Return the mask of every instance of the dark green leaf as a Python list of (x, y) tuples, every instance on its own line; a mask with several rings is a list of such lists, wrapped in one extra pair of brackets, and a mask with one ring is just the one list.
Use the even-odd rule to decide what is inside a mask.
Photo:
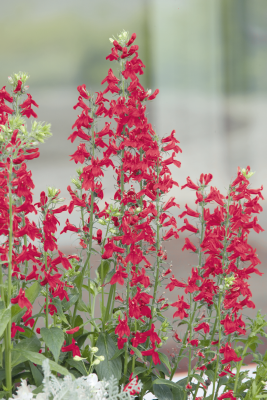
[[(154, 378), (153, 381), (153, 392), (156, 397), (161, 400), (173, 400), (173, 395), (171, 390), (169, 386), (164, 383), (165, 384), (154, 384), (155, 380), (159, 380)], [(164, 379), (160, 379), (165, 382), (167, 381)]]
[(107, 275), (109, 271), (110, 266), (110, 262), (107, 260), (104, 261), (103, 260), (97, 269), (99, 275), (102, 283), (103, 281), (104, 283), (104, 280)]
[(31, 362), (29, 362), (30, 367), (35, 384), (37, 387), (41, 385), (43, 380), (43, 376), (39, 369)]
[(192, 377), (193, 377), (200, 383), (205, 384), (205, 382), (203, 378), (199, 375), (197, 374), (193, 374)]
[[(42, 365), (43, 361), (45, 361), (46, 357), (42, 354), (31, 351), (20, 349), (13, 349), (14, 353), (16, 351), (20, 352), (23, 357), (28, 360), (35, 364)], [(49, 365), (51, 370), (59, 373), (63, 375), (72, 375), (67, 369), (57, 364), (56, 362), (49, 360)]]
[(70, 358), (66, 360), (68, 364), (78, 370), (83, 376), (87, 376), (88, 374), (88, 373), (85, 368), (84, 363), (81, 361), (76, 361), (73, 359)]
[(67, 324), (68, 324), (68, 322), (65, 315), (64, 314), (62, 307), (61, 301), (57, 298), (53, 298), (52, 304), (54, 304), (55, 305), (57, 309), (57, 313), (58, 315), (62, 320), (63, 321)]
[(164, 353), (158, 352), (159, 357), (161, 361), (165, 364), (170, 371), (171, 371), (171, 368), (170, 363), (168, 358)]
[(60, 351), (64, 341), (64, 335), (63, 331), (59, 328), (55, 327), (53, 327), (49, 329), (47, 328), (41, 328), (40, 332), (43, 339), (45, 343), (49, 349), (52, 353), (56, 362), (58, 362)]
[(111, 271), (110, 270), (106, 276), (105, 282), (109, 283), (111, 279), (115, 273), (116, 272), (114, 267)]
[(64, 297), (64, 299), (61, 303), (63, 307), (64, 310), (68, 310), (75, 304), (79, 297), (79, 294), (72, 294), (70, 295), (69, 296), (69, 301), (67, 301)]
[(24, 356), (24, 352), (28, 351), (35, 352), (39, 353), (37, 352), (40, 350), (41, 344), (39, 340), (36, 335), (35, 335), (30, 338), (23, 340), (14, 345), (11, 355), (11, 363), (12, 367), (13, 367), (27, 360), (27, 357)]
[(137, 367), (134, 369), (133, 376), (134, 378), (135, 376), (147, 371), (147, 368), (143, 367)]
[(143, 357), (139, 349), (137, 349), (137, 348), (130, 345), (131, 350), (134, 351), (138, 358), (142, 359), (143, 361)]
[(119, 357), (113, 360), (111, 360), (115, 354), (117, 350), (117, 346), (108, 333), (100, 333), (98, 339), (95, 346), (99, 349), (96, 355), (99, 356), (101, 355), (105, 357), (105, 360), (100, 362), (96, 367), (97, 374), (100, 380), (105, 379), (110, 379), (113, 375), (116, 379), (120, 380), (121, 376), (122, 366), (121, 358)]
[(162, 379), (159, 378), (153, 381), (153, 386), (156, 385), (167, 385), (167, 386), (178, 390), (180, 389), (183, 394), (183, 388), (181, 387), (176, 383), (170, 380)]
[(111, 361), (115, 359), (125, 352), (125, 349), (123, 348), (121, 349), (116, 351), (116, 352), (110, 360)]
[(214, 376), (214, 371), (212, 370), (206, 370), (205, 373), (207, 375), (211, 382), (213, 382)]

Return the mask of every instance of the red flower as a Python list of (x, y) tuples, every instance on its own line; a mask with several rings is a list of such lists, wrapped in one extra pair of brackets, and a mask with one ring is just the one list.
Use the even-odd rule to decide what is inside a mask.
[(79, 331), (80, 327), (78, 326), (69, 330), (66, 330), (66, 333), (69, 334), (73, 334)]
[(192, 250), (194, 253), (197, 249), (193, 244), (188, 238), (185, 238), (185, 244), (182, 249), (183, 252), (185, 249), (190, 250)]
[(117, 246), (113, 243), (113, 240), (108, 239), (108, 243), (104, 246), (105, 250), (105, 251), (102, 256), (103, 259), (108, 259), (112, 257), (113, 253), (113, 252), (124, 253), (125, 251), (126, 250)]
[(188, 317), (188, 315), (185, 311), (185, 309), (190, 309), (190, 305), (184, 301), (184, 296), (181, 296), (181, 299), (179, 295), (178, 296), (178, 301), (174, 303), (171, 304), (171, 306), (176, 307), (179, 309), (174, 313), (173, 317), (177, 317), (176, 316), (180, 317), (180, 319), (183, 319), (184, 317)]
[(189, 176), (187, 178), (187, 184), (184, 185), (180, 188), (183, 189), (186, 187), (196, 190), (200, 189), (199, 188), (199, 186), (195, 185), (191, 180)]
[(84, 84), (79, 86), (78, 85), (77, 89), (80, 94), (83, 98), (88, 99), (90, 98), (88, 94), (87, 95), (86, 85)]
[(116, 271), (114, 275), (112, 277), (110, 283), (112, 285), (116, 283), (120, 283), (118, 284), (122, 285), (124, 284), (124, 278), (127, 278), (128, 276), (128, 275), (125, 271), (127, 270), (120, 265), (119, 264), (119, 269), (116, 269)]
[(123, 320), (122, 321), (119, 314), (119, 318), (118, 316), (119, 323), (115, 329), (115, 334), (117, 334), (121, 339), (124, 334), (127, 336), (131, 335), (130, 334), (130, 330), (129, 327), (127, 323), (128, 319), (126, 313), (125, 315), (125, 319)]
[(16, 325), (15, 322), (13, 322), (11, 328), (11, 338), (14, 338), (15, 336), (17, 331), (24, 332), (26, 331), (23, 328)]
[(154, 342), (152, 345), (152, 349), (146, 351), (142, 351), (141, 354), (144, 356), (152, 356), (152, 359), (154, 363), (154, 365), (161, 364), (158, 353), (155, 351), (155, 347), (156, 349)]
[(198, 229), (192, 225), (190, 224), (189, 223), (187, 219), (185, 217), (184, 222), (186, 225), (182, 227), (179, 229), (177, 230), (182, 232), (186, 230), (193, 232), (193, 233), (197, 233), (198, 231)]
[(61, 348), (62, 353), (63, 352), (67, 352), (72, 351), (72, 353), (73, 357), (78, 356), (80, 357), (81, 355), (79, 347), (74, 343), (76, 343), (74, 338), (72, 338), (72, 343), (69, 345)]
[(220, 400), (227, 399), (233, 400), (236, 400), (237, 398), (233, 396), (233, 390), (231, 390), (221, 395), (216, 399)]
[(19, 79), (17, 83), (17, 85), (15, 89), (14, 88), (14, 93), (16, 93), (20, 91), (21, 91), (22, 81)]
[(32, 309), (32, 305), (29, 300), (25, 297), (25, 290), (24, 290), (21, 288), (18, 295), (15, 298), (11, 299), (11, 303), (14, 304), (18, 304), (20, 308), (22, 308), (27, 307), (28, 311), (30, 309)]
[(232, 350), (231, 344), (227, 343), (226, 344), (226, 345), (221, 347), (221, 348), (219, 351), (219, 352), (224, 354), (224, 359), (222, 360), (221, 361), (222, 364), (230, 363), (232, 361), (238, 362), (242, 360), (242, 357), (237, 357), (237, 355), (233, 348)]
[(200, 324), (196, 327), (194, 329), (196, 332), (202, 329), (203, 329), (204, 333), (208, 333), (210, 330), (209, 324), (205, 322), (204, 322)]
[(128, 340), (128, 338), (125, 338), (119, 337), (117, 341), (117, 345), (119, 350), (121, 350), (124, 346), (124, 345)]

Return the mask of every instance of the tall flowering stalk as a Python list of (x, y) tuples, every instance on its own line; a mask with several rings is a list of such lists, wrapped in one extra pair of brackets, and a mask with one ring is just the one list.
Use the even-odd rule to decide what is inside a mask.
[[(254, 215), (262, 211), (259, 201), (262, 197), (262, 188), (252, 190), (249, 185), (250, 167), (238, 172), (225, 197), (214, 187), (209, 185), (213, 178), (212, 174), (201, 174), (197, 184), (188, 177), (185, 186), (195, 191), (197, 209), (187, 208), (177, 216), (184, 221), (181, 227), (169, 210), (179, 207), (170, 191), (177, 183), (172, 176), (169, 166), (181, 167), (176, 155), (181, 151), (174, 131), (162, 138), (156, 134), (146, 115), (146, 103), (155, 99), (159, 92), (144, 88), (138, 79), (145, 67), (138, 54), (138, 47), (135, 43), (136, 35), (124, 31), (116, 38), (110, 39), (113, 48), (106, 59), (117, 64), (117, 72), (110, 68), (102, 83), (105, 87), (102, 92), (91, 93), (84, 84), (78, 86), (78, 101), (73, 108), (80, 110), (69, 137), (72, 143), (79, 138), (80, 142), (70, 159), (81, 165), (67, 189), (72, 200), (61, 206), (60, 190), (53, 188), (40, 192), (40, 202), (32, 205), (32, 190), (35, 186), (25, 162), (39, 156), (37, 145), (51, 134), (48, 126), (34, 121), (29, 131), (24, 117), (38, 118), (33, 108), (39, 106), (28, 93), (27, 99), (20, 99), (25, 95), (27, 74), (19, 73), (10, 78), (12, 97), (4, 87), (0, 90), (0, 197), (0, 232), (3, 239), (0, 246), (1, 269), (0, 336), (3, 341), (5, 378), (1, 384), (7, 399), (14, 391), (13, 383), (23, 374), (40, 389), (43, 377), (40, 365), (48, 358), (51, 370), (62, 375), (71, 374), (77, 377), (96, 371), (99, 379), (115, 377), (135, 397), (142, 400), (148, 391), (158, 397), (199, 400), (207, 397), (208, 385), (212, 388), (209, 399), (236, 399), (248, 395), (264, 394), (262, 370), (267, 370), (266, 357), (257, 359), (260, 365), (255, 383), (242, 381), (247, 377), (240, 369), (249, 349), (254, 352), (267, 323), (259, 312), (255, 321), (246, 325), (240, 312), (246, 307), (255, 308), (247, 281), (252, 273), (263, 274), (255, 267), (260, 263), (255, 250), (248, 243), (248, 235), (252, 228), (257, 233), (263, 230)], [(179, 238), (178, 231), (187, 231), (197, 239), (186, 238), (184, 248), (196, 254), (197, 266), (193, 267), (187, 282), (182, 282), (173, 272), (164, 249), (164, 241)], [(79, 238), (78, 254), (65, 255), (57, 246), (58, 233), (75, 232)], [(111, 199), (104, 198), (102, 179), (110, 166), (115, 177), (115, 189)], [(188, 357), (188, 377), (177, 383), (171, 381), (183, 357)], [(177, 342), (178, 352), (170, 358), (159, 349), (168, 339), (169, 334)], [(162, 294), (162, 289), (178, 290), (178, 300), (171, 304)], [(80, 212), (80, 223), (77, 227), (69, 221), (75, 209)], [(65, 226), (59, 229), (57, 214), (66, 212)], [(171, 306), (175, 309), (172, 323), (163, 315)], [(93, 270), (92, 254), (98, 255), (99, 267)], [(40, 311), (33, 315), (33, 304), (38, 297)], [(32, 213), (40, 215), (38, 224), (29, 219)], [(179, 325), (186, 325), (184, 337), (180, 339)], [(107, 118), (102, 128), (98, 128), (103, 118)], [(94, 312), (98, 303), (100, 315)], [(243, 343), (245, 347), (237, 346), (237, 342)], [(138, 386), (138, 376), (143, 384)], [(236, 375), (232, 370), (236, 363)]]

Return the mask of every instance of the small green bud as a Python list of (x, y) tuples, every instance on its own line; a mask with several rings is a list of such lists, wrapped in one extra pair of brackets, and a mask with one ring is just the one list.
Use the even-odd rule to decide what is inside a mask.
[(99, 359), (95, 359), (92, 364), (93, 365), (99, 365), (100, 364), (100, 360)]
[(248, 179), (256, 172), (249, 171), (247, 174), (247, 169), (243, 168), (241, 171), (243, 175), (246, 179)]
[(90, 347), (90, 351), (93, 353), (99, 352), (97, 351), (100, 350), (96, 347), (92, 347), (91, 349)]
[(59, 189), (51, 187), (48, 187), (48, 197), (53, 197), (58, 193)]
[(101, 361), (104, 361), (105, 359), (105, 357), (104, 356), (100, 356), (97, 358)]
[(106, 225), (106, 223), (103, 219), (99, 219), (98, 222), (102, 225)]
[(86, 358), (81, 357), (76, 355), (76, 356), (73, 357), (73, 360), (78, 361), (85, 360)]

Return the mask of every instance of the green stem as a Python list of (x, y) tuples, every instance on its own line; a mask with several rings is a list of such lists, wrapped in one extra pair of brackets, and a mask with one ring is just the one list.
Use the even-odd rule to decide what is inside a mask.
[[(8, 283), (6, 303), (6, 307), (9, 307), (11, 301), (12, 275), (12, 258), (13, 236), (13, 226), (12, 203), (12, 188), (11, 184), (12, 176), (12, 163), (10, 163), (9, 178), (9, 184), (8, 182), (9, 190), (9, 251), (8, 274)], [(5, 332), (5, 371), (7, 392), (10, 397), (12, 396), (12, 378), (11, 355), (11, 318), (7, 325)]]

